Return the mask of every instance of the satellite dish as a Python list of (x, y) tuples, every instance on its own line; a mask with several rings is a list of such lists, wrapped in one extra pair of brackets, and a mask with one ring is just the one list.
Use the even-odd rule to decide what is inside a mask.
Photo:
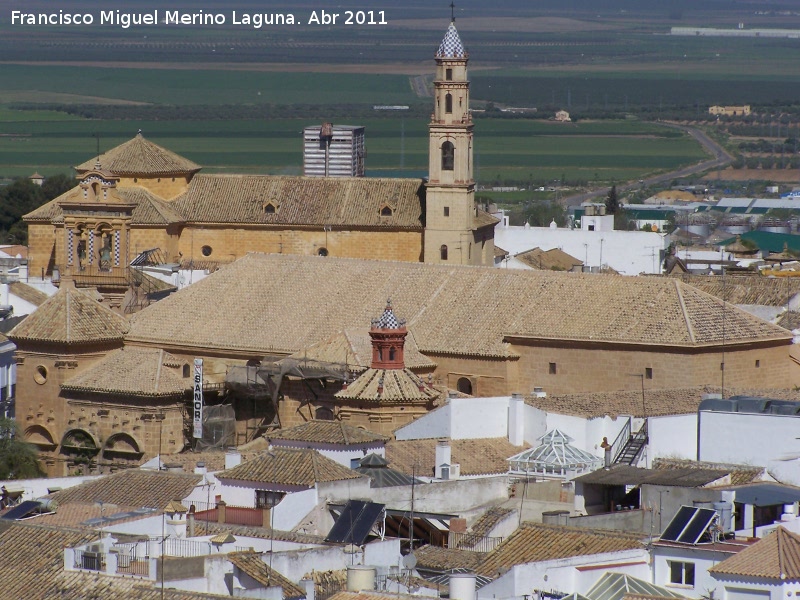
[(413, 552), (403, 557), (402, 562), (404, 567), (410, 570), (415, 568), (417, 564), (417, 560)]

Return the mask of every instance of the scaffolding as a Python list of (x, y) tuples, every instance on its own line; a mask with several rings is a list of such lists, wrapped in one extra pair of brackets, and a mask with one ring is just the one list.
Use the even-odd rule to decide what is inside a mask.
[(249, 440), (269, 430), (281, 428), (278, 406), (281, 396), (280, 391), (284, 378), (290, 377), (305, 381), (310, 380), (337, 381), (344, 382), (352, 379), (353, 375), (346, 363), (334, 363), (288, 357), (275, 361), (267, 358), (257, 365), (233, 366), (228, 368), (225, 381), (226, 389), (233, 391), (240, 397), (251, 398), (255, 402), (262, 401), (271, 404), (273, 415), (271, 422), (266, 422), (266, 418), (251, 428), (253, 434), (247, 436)]

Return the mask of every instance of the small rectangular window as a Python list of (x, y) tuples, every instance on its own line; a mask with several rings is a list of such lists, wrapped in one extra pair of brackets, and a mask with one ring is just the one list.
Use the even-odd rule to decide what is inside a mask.
[(454, 78), (453, 77), (452, 69), (447, 67), (445, 75), (445, 79), (448, 81), (450, 81)]
[(653, 379), (653, 369), (651, 368), (645, 368), (645, 378), (650, 380)]
[(755, 360), (755, 368), (760, 368), (760, 360), (756, 359), (758, 360)]
[(695, 582), (695, 572), (693, 563), (674, 561), (668, 561), (670, 569), (670, 583), (680, 585), (690, 586), (693, 587)]
[(450, 211), (449, 207), (445, 206), (443, 210), (443, 213), (444, 217), (449, 217)]
[(557, 374), (557, 364), (552, 362), (550, 363), (549, 364), (549, 374)]

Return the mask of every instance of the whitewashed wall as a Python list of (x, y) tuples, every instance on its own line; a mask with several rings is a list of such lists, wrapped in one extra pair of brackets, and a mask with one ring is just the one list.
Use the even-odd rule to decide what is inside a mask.
[(704, 461), (765, 466), (774, 460), (787, 460), (800, 456), (800, 417), (784, 415), (735, 413), (727, 413), (702, 410), (699, 414), (699, 460)]
[(649, 441), (647, 451), (647, 468), (651, 467), (654, 460), (660, 458), (672, 458), (697, 460), (697, 413), (692, 414), (658, 417), (649, 417), (648, 422), (648, 431)]

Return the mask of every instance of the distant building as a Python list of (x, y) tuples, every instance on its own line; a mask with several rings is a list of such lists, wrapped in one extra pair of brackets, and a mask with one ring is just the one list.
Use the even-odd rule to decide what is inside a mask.
[(40, 186), (42, 185), (44, 180), (44, 176), (40, 175), (37, 171), (33, 175), (29, 176), (29, 180), (33, 183)]
[(563, 110), (560, 110), (555, 113), (555, 120), (561, 122), (567, 122), (572, 121), (568, 112)]
[(751, 114), (751, 108), (749, 105), (735, 106), (723, 106), (715, 105), (709, 107), (709, 114), (713, 115), (732, 116), (747, 116)]
[(314, 177), (364, 177), (365, 147), (365, 128), (360, 126), (336, 125), (329, 123), (324, 123), (320, 126), (305, 127), (303, 134), (304, 175)]

